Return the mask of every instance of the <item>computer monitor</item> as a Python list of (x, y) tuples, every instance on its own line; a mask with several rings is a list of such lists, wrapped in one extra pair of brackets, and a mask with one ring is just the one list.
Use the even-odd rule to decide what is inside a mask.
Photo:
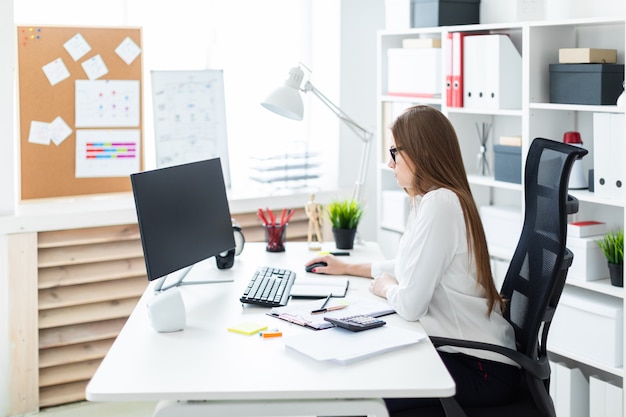
[[(172, 286), (182, 285), (184, 278), (194, 264), (214, 256), (219, 257), (229, 253), (234, 258), (235, 241), (220, 158), (212, 159), (132, 174), (131, 180), (148, 278), (151, 281), (163, 277), (156, 290), (164, 290)], [(181, 271), (178, 281), (166, 288), (161, 288), (168, 275), (177, 271)], [(196, 281), (191, 283), (205, 283)]]

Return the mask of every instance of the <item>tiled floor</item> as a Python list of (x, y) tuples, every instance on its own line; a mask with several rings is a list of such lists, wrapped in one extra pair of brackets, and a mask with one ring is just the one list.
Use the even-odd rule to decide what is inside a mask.
[(52, 407), (44, 409), (34, 416), (49, 417), (140, 417), (152, 417), (156, 403), (150, 402), (124, 403), (96, 402), (80, 402), (76, 403), (57, 407)]

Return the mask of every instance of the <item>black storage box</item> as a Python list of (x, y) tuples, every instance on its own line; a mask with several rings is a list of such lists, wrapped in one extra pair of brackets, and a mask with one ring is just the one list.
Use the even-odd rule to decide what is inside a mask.
[(494, 144), (494, 176), (495, 180), (521, 184), (521, 146), (511, 146)]
[(549, 64), (550, 78), (550, 103), (558, 103), (596, 105), (615, 105), (619, 96), (623, 90), (624, 74), (624, 64), (592, 64)]
[(468, 24), (479, 24), (480, 0), (452, 0), (448, 1), (442, 0), (411, 0), (411, 28), (459, 25)]

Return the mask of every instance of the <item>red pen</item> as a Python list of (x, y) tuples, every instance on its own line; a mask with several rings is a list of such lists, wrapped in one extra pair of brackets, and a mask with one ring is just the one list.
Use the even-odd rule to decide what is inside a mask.
[(272, 225), (274, 226), (276, 221), (274, 214), (269, 208), (266, 208), (266, 210), (270, 219)]
[(291, 209), (289, 209), (287, 216), (285, 220), (285, 223), (288, 223), (291, 218), (292, 218), (295, 213), (295, 210)]
[(283, 208), (281, 213), (281, 217), (280, 224), (282, 227), (286, 222), (285, 218), (286, 212), (286, 208)]
[(260, 218), (265, 226), (266, 224), (267, 226), (268, 222), (266, 218), (262, 209), (260, 208), (259, 208), (257, 213), (259, 218)]

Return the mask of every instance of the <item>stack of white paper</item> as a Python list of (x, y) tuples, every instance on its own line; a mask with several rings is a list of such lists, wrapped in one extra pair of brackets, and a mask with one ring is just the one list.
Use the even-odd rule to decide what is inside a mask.
[(359, 332), (352, 332), (348, 330), (337, 328), (333, 328), (321, 331), (305, 333), (284, 338), (285, 345), (317, 360), (324, 361), (335, 361), (341, 363), (349, 363), (420, 342), (428, 336), (422, 332), (392, 327), (385, 324), (385, 326)]

